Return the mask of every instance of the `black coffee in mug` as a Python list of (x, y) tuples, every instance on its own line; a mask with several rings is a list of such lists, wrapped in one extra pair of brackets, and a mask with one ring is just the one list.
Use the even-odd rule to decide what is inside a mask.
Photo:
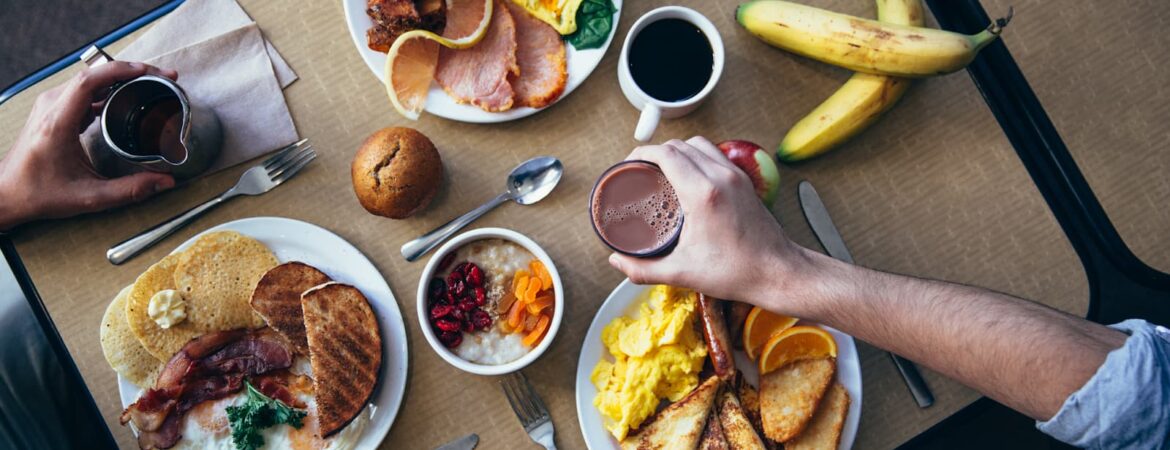
[(656, 99), (666, 102), (676, 102), (686, 100), (700, 93), (711, 78), (714, 65), (714, 54), (708, 37), (695, 25), (685, 20), (672, 18), (655, 21), (643, 28), (634, 38), (630, 47), (628, 61), (630, 72), (634, 81), (642, 91)]

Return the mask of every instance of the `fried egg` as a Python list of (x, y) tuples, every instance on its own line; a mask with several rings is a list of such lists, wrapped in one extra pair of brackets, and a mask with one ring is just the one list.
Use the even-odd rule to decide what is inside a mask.
[[(305, 404), (307, 414), (303, 420), (303, 427), (297, 429), (285, 424), (280, 424), (261, 431), (265, 445), (261, 448), (300, 450), (348, 450), (353, 449), (373, 414), (373, 405), (367, 405), (366, 410), (333, 436), (322, 438), (318, 430), (317, 406), (312, 389), (312, 380), (305, 376), (296, 376), (288, 387), (296, 399)], [(182, 449), (236, 450), (225, 408), (244, 404), (247, 400), (247, 393), (243, 390), (235, 395), (214, 401), (203, 402), (192, 409), (185, 417), (181, 440), (172, 448)], [(291, 371), (295, 373), (304, 373), (306, 358), (298, 358)]]
[(524, 8), (530, 13), (542, 21), (547, 23), (555, 29), (562, 35), (569, 35), (577, 30), (576, 15), (583, 0), (511, 0), (516, 4)]

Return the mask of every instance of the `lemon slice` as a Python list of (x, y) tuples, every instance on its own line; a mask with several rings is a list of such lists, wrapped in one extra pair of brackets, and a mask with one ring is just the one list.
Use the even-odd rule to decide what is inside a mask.
[[(486, 34), (493, 12), (493, 0), (483, 0), (481, 14), (472, 13), (468, 8), (476, 8), (477, 0), (449, 0), (445, 34), (465, 34), (459, 37), (445, 37), (426, 30), (412, 30), (398, 37), (387, 53), (385, 80), (388, 95), (396, 111), (410, 120), (417, 120), (425, 105), (428, 91), (436, 69), (440, 45), (454, 49), (465, 49), (476, 45)], [(472, 26), (476, 27), (468, 33), (460, 33)]]

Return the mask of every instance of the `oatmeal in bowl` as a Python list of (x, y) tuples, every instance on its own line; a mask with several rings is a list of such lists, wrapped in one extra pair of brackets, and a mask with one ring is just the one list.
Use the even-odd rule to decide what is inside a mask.
[(417, 305), (420, 325), (428, 342), (443, 359), (461, 369), (475, 374), (495, 375), (513, 372), (528, 365), (546, 350), (560, 325), (563, 308), (563, 290), (558, 272), (547, 254), (532, 240), (516, 232), (500, 228), (482, 228), (461, 234), (440, 247), (424, 269), (419, 285)]

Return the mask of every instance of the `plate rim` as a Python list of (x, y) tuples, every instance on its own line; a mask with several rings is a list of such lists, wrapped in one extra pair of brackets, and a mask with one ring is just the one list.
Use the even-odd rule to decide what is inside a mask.
[[(360, 249), (338, 234), (321, 226), (301, 220), (276, 216), (259, 216), (243, 218), (221, 223), (207, 228), (195, 234), (174, 247), (167, 255), (170, 255), (190, 246), (200, 237), (210, 232), (230, 230), (239, 232), (236, 228), (255, 223), (266, 229), (276, 230), (289, 226), (302, 228), (336, 239), (349, 248), (359, 259), (352, 259), (352, 263), (369, 266), (378, 276), (379, 281), (389, 295), (385, 313), (387, 323), (378, 323), (384, 337), (394, 337), (399, 344), (390, 346), (400, 357), (385, 354), (380, 371), (385, 371), (374, 393), (380, 392), (385, 389), (390, 389), (390, 405), (379, 405), (373, 397), (369, 403), (374, 405), (376, 414), (386, 411), (387, 417), (384, 429), (377, 429), (371, 426), (373, 421), (360, 433), (355, 446), (370, 437), (373, 441), (368, 448), (377, 448), (387, 437), (395, 422), (404, 402), (409, 375), (409, 353), (408, 332), (397, 299), (384, 275)], [(115, 372), (118, 385), (119, 400), (123, 409), (129, 406), (124, 401), (123, 385), (137, 386)], [(401, 373), (401, 382), (394, 386), (388, 386), (386, 378), (392, 377), (392, 369)], [(391, 367), (391, 360), (400, 363), (401, 367)], [(399, 323), (398, 327), (387, 327), (395, 322)], [(397, 336), (386, 336), (393, 333)], [(275, 234), (283, 234), (277, 230)], [(134, 435), (139, 433), (134, 429)]]
[[(586, 361), (586, 348), (589, 344), (591, 335), (601, 317), (601, 311), (612, 302), (616, 302), (617, 292), (628, 289), (649, 289), (654, 285), (641, 285), (634, 283), (627, 277), (616, 285), (596, 311), (587, 329), (579, 352), (578, 363), (574, 377), (574, 399), (578, 425), (584, 442), (589, 450), (602, 450), (594, 447), (589, 437), (585, 416), (587, 408), (593, 408), (592, 401), (582, 401), (582, 393), (580, 387), (582, 383), (582, 374), (592, 372), (592, 367), (597, 361)], [(827, 326), (819, 325), (838, 335), (846, 337), (852, 350), (847, 361), (842, 361), (839, 357), (837, 365), (846, 364), (855, 367), (857, 375), (856, 398), (851, 394), (849, 410), (844, 426), (842, 440), (838, 445), (838, 449), (851, 449), (856, 441), (857, 434), (860, 429), (861, 410), (863, 399), (863, 386), (859, 350), (855, 340), (852, 336)], [(586, 375), (584, 383), (592, 383)], [(839, 382), (839, 371), (834, 376)], [(609, 437), (609, 432), (603, 429), (604, 434)], [(596, 337), (600, 338), (600, 328)], [(848, 434), (849, 440), (844, 439)], [(632, 305), (626, 305), (627, 309)], [(847, 390), (851, 386), (845, 386)]]
[[(568, 73), (564, 92), (551, 104), (541, 108), (518, 107), (502, 112), (487, 112), (471, 106), (456, 104), (457, 108), (453, 111), (447, 110), (435, 110), (433, 100), (428, 100), (424, 109), (426, 113), (458, 122), (484, 124), (507, 122), (527, 117), (552, 107), (561, 101), (574, 91), (590, 77), (605, 56), (619, 29), (623, 0), (612, 0), (616, 10), (613, 16), (613, 27), (605, 43), (599, 48), (594, 49), (578, 50), (566, 42), (566, 56), (569, 61), (566, 68)], [(383, 76), (384, 68), (379, 68), (374, 59), (382, 54), (369, 49), (365, 40), (365, 30), (373, 24), (363, 10), (355, 10), (356, 6), (349, 5), (363, 0), (341, 0), (347, 28), (351, 39), (363, 62), (379, 82), (384, 85)], [(579, 70), (585, 73), (576, 83), (573, 82), (572, 57), (582, 53), (590, 57)], [(428, 95), (445, 94), (433, 80)], [(359, 32), (359, 25), (365, 27)]]

